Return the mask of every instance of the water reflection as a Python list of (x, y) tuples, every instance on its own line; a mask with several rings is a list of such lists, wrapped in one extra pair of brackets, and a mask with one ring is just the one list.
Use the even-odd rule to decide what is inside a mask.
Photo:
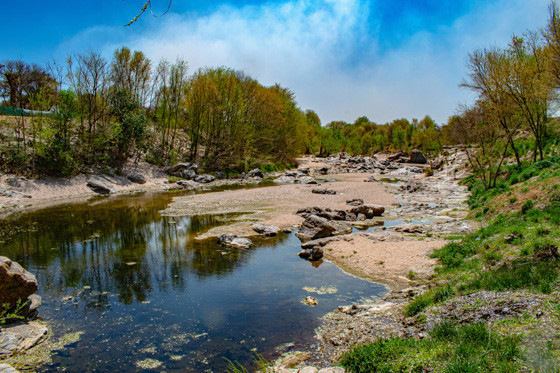
[[(330, 263), (323, 263), (318, 269), (298, 258), (299, 242), (293, 235), (282, 235), (272, 239), (257, 240), (256, 249), (246, 251), (226, 249), (218, 245), (216, 240), (196, 241), (196, 235), (235, 217), (231, 215), (208, 215), (188, 217), (169, 217), (160, 215), (172, 198), (165, 194), (146, 194), (138, 196), (111, 199), (83, 204), (61, 206), (25, 214), (2, 223), (3, 231), (20, 231), (0, 245), (0, 253), (19, 262), (37, 276), (44, 301), (39, 313), (52, 324), (55, 334), (70, 331), (86, 331), (77, 345), (55, 356), (53, 365), (44, 370), (103, 370), (136, 371), (138, 362), (148, 358), (160, 360), (161, 366), (155, 370), (225, 371), (224, 357), (242, 362), (252, 359), (254, 347), (267, 356), (273, 356), (274, 347), (285, 342), (295, 342), (296, 346), (311, 340), (318, 317), (339, 305), (383, 293), (384, 287), (347, 276)], [(313, 295), (319, 299), (319, 306), (308, 308), (300, 302), (308, 295), (303, 287), (307, 286), (320, 288), (326, 284), (337, 289), (336, 294)]]

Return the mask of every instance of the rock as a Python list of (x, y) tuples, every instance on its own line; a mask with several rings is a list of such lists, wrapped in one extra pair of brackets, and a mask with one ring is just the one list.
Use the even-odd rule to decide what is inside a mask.
[(317, 181), (314, 179), (312, 177), (303, 175), (304, 176), (300, 176), (297, 180), (302, 184), (317, 184)]
[(48, 333), (47, 328), (42, 323), (35, 321), (31, 321), (29, 322), (21, 322), (10, 324), (4, 327), (0, 336), (0, 358), (4, 357), (30, 349), (45, 339)]
[(251, 240), (247, 238), (239, 237), (233, 234), (222, 234), (218, 235), (219, 243), (225, 246), (239, 248), (246, 249), (250, 248), (253, 244)]
[(298, 168), (298, 172), (306, 175), (309, 175), (310, 171), (310, 169), (308, 168)]
[(285, 174), (274, 180), (276, 183), (285, 184), (292, 184), (296, 183), (297, 180), (295, 176), (290, 176)]
[(96, 193), (101, 194), (107, 194), (114, 193), (115, 191), (107, 182), (96, 176), (91, 176), (93, 177), (90, 177), (86, 185), (93, 191)]
[(359, 206), (364, 204), (364, 203), (363, 199), (355, 198), (356, 199), (351, 199), (346, 201), (346, 204), (352, 206)]
[(314, 188), (316, 189), (312, 189), (312, 193), (317, 194), (322, 194), (335, 195), (336, 193), (337, 192), (331, 189), (325, 188)]
[(185, 162), (187, 163), (179, 163), (173, 166), (169, 169), (169, 173), (174, 173), (179, 172), (179, 173), (191, 168), (193, 166), (191, 163)]
[(374, 176), (370, 176), (369, 178), (364, 180), (364, 182), (378, 182), (378, 181)]
[(29, 195), (28, 195), (21, 193), (17, 191), (6, 190), (2, 188), (0, 188), (0, 196), (4, 196), (6, 197), (18, 199), (21, 198), (33, 198)]
[(315, 215), (309, 215), (303, 223), (301, 228), (295, 235), (302, 240), (313, 240), (319, 238), (327, 237), (331, 236), (337, 230), (328, 220), (322, 217)]
[(218, 172), (220, 171), (216, 172), (215, 173), (215, 177), (218, 179), (224, 179), (226, 178), (226, 174), (223, 172)]
[(197, 182), (192, 180), (180, 180), (176, 182), (176, 184), (186, 188), (191, 187), (193, 188), (198, 186), (201, 184)]
[(303, 223), (302, 226), (296, 235), (300, 240), (305, 241), (332, 236), (332, 235), (336, 235), (350, 233), (353, 229), (347, 224), (342, 222), (330, 221), (325, 218), (314, 215), (309, 215)]
[(127, 179), (134, 183), (140, 184), (144, 184), (146, 183), (146, 179), (143, 175), (134, 173), (127, 176)]
[(318, 369), (314, 367), (308, 366), (299, 370), (299, 373), (317, 373), (318, 371)]
[(273, 236), (277, 235), (280, 230), (280, 228), (275, 226), (266, 224), (258, 223), (253, 223), (252, 225), (253, 231), (254, 229), (257, 233), (262, 234), (266, 236)]
[(347, 211), (357, 215), (359, 221), (359, 215), (362, 214), (368, 219), (370, 219), (377, 216), (382, 216), (385, 210), (385, 208), (381, 206), (369, 204), (365, 204), (357, 206), (356, 206)]
[(413, 149), (411, 153), (410, 159), (409, 161), (410, 163), (425, 164), (427, 163), (427, 159), (422, 152), (416, 149)]
[(421, 225), (411, 224), (402, 224), (396, 227), (393, 229), (397, 232), (408, 233), (420, 233), (418, 234), (426, 233)]
[(316, 261), (322, 259), (324, 254), (323, 250), (319, 247), (314, 247), (311, 249), (304, 250), (298, 253), (298, 256), (303, 259), (314, 261)]
[(0, 364), (0, 373), (18, 373), (18, 371), (11, 366), (12, 365), (6, 364)]
[(197, 176), (194, 180), (199, 183), (209, 183), (214, 181), (215, 179), (215, 177), (211, 175), (205, 174), (203, 175)]
[(301, 209), (297, 211), (296, 215), (306, 218), (311, 215), (315, 215), (324, 218), (328, 220), (346, 220), (346, 211), (342, 210), (332, 210), (328, 208), (324, 209), (316, 206), (314, 207), (309, 207)]
[(328, 174), (330, 168), (325, 166), (326, 167), (319, 168), (317, 171), (321, 174), (325, 175)]
[(180, 178), (181, 177), (185, 179), (190, 180), (195, 179), (197, 176), (196, 171), (193, 169), (188, 169), (175, 174), (178, 174)]
[(16, 262), (11, 261), (8, 257), (0, 257), (0, 304), (9, 303), (12, 307), (17, 305), (18, 301), (22, 302), (27, 300), (30, 296), (38, 290), (38, 284), (34, 275), (24, 269)]
[(249, 177), (253, 177), (264, 178), (264, 174), (260, 169), (256, 168), (250, 171), (249, 171), (248, 175)]
[(9, 177), (5, 179), (5, 184), (7, 184), (7, 185), (15, 188), (19, 188), (21, 187), (21, 183), (19, 179), (15, 177)]

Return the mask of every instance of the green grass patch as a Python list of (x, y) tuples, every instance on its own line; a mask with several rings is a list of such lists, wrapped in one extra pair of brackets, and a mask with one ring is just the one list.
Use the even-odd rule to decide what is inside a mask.
[(484, 324), (474, 324), (459, 326), (448, 322), (444, 322), (434, 326), (429, 338), (419, 340), (392, 338), (383, 338), (372, 343), (359, 346), (344, 355), (339, 363), (349, 372), (355, 373), (376, 372), (422, 372), (427, 371), (450, 372), (513, 372), (519, 370), (520, 340), (519, 336), (502, 336), (492, 331)]

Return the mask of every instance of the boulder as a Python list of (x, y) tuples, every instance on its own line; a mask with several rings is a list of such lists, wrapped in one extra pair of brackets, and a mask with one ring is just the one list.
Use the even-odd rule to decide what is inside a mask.
[(191, 187), (193, 188), (198, 186), (200, 183), (197, 182), (192, 180), (180, 180), (176, 182), (176, 184), (186, 188)]
[(336, 193), (337, 192), (331, 189), (325, 188), (314, 188), (316, 189), (312, 189), (312, 193), (317, 194), (322, 194), (335, 195)]
[(9, 303), (12, 307), (17, 305), (18, 301), (23, 302), (27, 300), (30, 296), (38, 290), (38, 284), (34, 275), (27, 271), (20, 265), (16, 262), (11, 261), (9, 258), (1, 256), (0, 259), (0, 304)]
[(409, 162), (412, 163), (421, 164), (425, 164), (427, 163), (427, 159), (422, 152), (416, 149), (413, 149), (411, 153), (410, 159)]
[(179, 173), (191, 168), (193, 166), (191, 163), (185, 162), (187, 163), (179, 163), (173, 166), (169, 169), (169, 173), (172, 173), (179, 172)]
[(295, 235), (303, 241), (307, 241), (336, 235), (349, 233), (353, 230), (348, 224), (334, 221), (330, 221), (325, 218), (310, 214), (302, 224), (301, 228)]
[(197, 176), (196, 171), (193, 169), (188, 169), (177, 173), (179, 176), (180, 177), (189, 180), (195, 179)]
[(325, 166), (326, 167), (319, 168), (317, 171), (321, 174), (325, 175), (328, 174), (330, 168)]
[(228, 233), (226, 234), (220, 234), (218, 237), (219, 243), (224, 246), (237, 248), (246, 249), (250, 248), (253, 244), (251, 240), (247, 238), (239, 237), (233, 234)]
[(301, 176), (299, 176), (297, 180), (302, 184), (317, 184), (317, 181), (313, 178), (309, 176), (303, 175)]
[(334, 211), (329, 208), (324, 209), (320, 207), (314, 206), (316, 207), (308, 207), (300, 209), (297, 211), (296, 215), (306, 218), (311, 215), (315, 215), (324, 218), (328, 220), (346, 220), (346, 211), (342, 210), (334, 210)]
[(273, 236), (277, 235), (280, 230), (280, 228), (275, 226), (266, 224), (258, 223), (253, 223), (252, 225), (253, 231), (254, 229), (257, 233), (262, 234), (266, 236)]
[(364, 180), (364, 182), (378, 182), (378, 181), (374, 176), (370, 176), (369, 178)]
[(215, 179), (215, 177), (211, 175), (205, 174), (203, 175), (197, 176), (194, 180), (199, 183), (209, 183), (214, 181)]
[(101, 194), (107, 194), (114, 193), (115, 191), (108, 182), (98, 177), (94, 176), (90, 177), (86, 184), (90, 189), (96, 193)]
[(364, 204), (364, 203), (363, 199), (355, 198), (356, 199), (351, 199), (346, 201), (346, 204), (352, 206), (359, 206)]
[(356, 206), (347, 211), (358, 216), (358, 220), (360, 220), (360, 214), (362, 214), (368, 219), (370, 219), (376, 216), (382, 216), (382, 215), (385, 210), (385, 208), (381, 206), (370, 204), (365, 204), (357, 206)]
[(5, 183), (9, 186), (16, 188), (20, 188), (22, 186), (20, 181), (18, 178), (14, 177), (9, 177), (5, 179)]
[(276, 183), (285, 184), (293, 184), (297, 182), (297, 180), (295, 176), (287, 175), (285, 174), (276, 179), (275, 180)]
[(127, 179), (134, 183), (141, 184), (145, 184), (146, 182), (146, 177), (140, 174), (135, 173), (127, 176)]
[(249, 177), (253, 177), (264, 178), (264, 174), (260, 169), (256, 168), (250, 171), (249, 171), (248, 175)]
[(316, 261), (322, 259), (324, 254), (322, 249), (319, 247), (314, 247), (310, 249), (307, 249), (303, 250), (297, 254), (300, 258), (312, 261)]
[(217, 171), (219, 172), (215, 172), (215, 175), (217, 179), (224, 179), (226, 178), (226, 174), (223, 172)]

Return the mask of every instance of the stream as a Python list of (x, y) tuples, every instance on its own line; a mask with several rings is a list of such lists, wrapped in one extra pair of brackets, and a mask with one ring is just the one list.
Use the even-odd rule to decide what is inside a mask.
[[(170, 217), (160, 215), (177, 194), (161, 193), (145, 193), (140, 195), (90, 199), (87, 203), (61, 205), (20, 214), (2, 221), (3, 229), (14, 232), (7, 241), (0, 241), (0, 254), (18, 262), (37, 277), (43, 302), (38, 315), (50, 325), (55, 339), (68, 333), (81, 333), (78, 341), (55, 353), (50, 364), (40, 369), (45, 372), (68, 371), (109, 371), (132, 372), (141, 371), (224, 372), (227, 367), (227, 358), (250, 368), (256, 352), (271, 360), (286, 351), (308, 345), (312, 340), (320, 317), (339, 306), (379, 298), (388, 292), (385, 286), (348, 275), (330, 262), (312, 263), (299, 259), (300, 241), (292, 234), (280, 234), (277, 238), (255, 238), (255, 247), (249, 250), (225, 249), (214, 239), (199, 241), (194, 237), (213, 227), (228, 223), (235, 215), (201, 215), (189, 217)], [(318, 304), (314, 308), (302, 302), (308, 296), (316, 297)]]

